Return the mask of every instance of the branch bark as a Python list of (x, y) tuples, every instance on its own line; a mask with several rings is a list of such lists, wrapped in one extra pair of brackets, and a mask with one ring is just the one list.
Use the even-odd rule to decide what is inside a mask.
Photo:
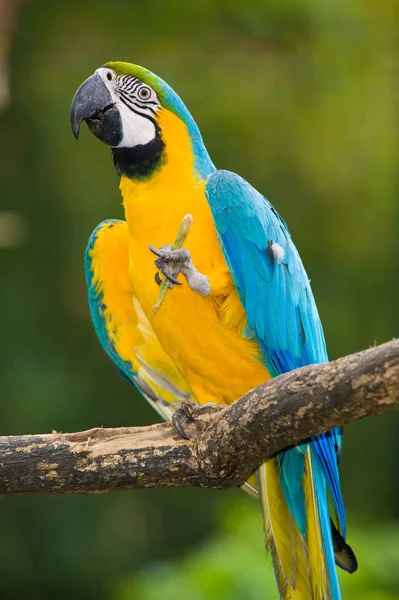
[(148, 427), (98, 428), (78, 433), (11, 436), (0, 437), (0, 494), (101, 492), (145, 487), (186, 486), (225, 488), (240, 485), (263, 460), (286, 448), (311, 436), (362, 418), (399, 409), (399, 339), (325, 364), (313, 365), (282, 375), (256, 388), (229, 407), (206, 406), (195, 410), (194, 422), (187, 421), (185, 428), (191, 441), (182, 440), (171, 423), (162, 423)]

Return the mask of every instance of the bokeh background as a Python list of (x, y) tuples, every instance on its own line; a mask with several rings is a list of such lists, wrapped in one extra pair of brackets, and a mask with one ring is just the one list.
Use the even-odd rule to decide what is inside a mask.
[[(399, 60), (397, 0), (194, 0), (112, 0), (1, 0), (0, 5), (0, 288), (0, 387), (1, 393), (0, 432), (10, 434), (80, 430), (94, 426), (146, 425), (159, 418), (116, 373), (97, 342), (89, 319), (83, 271), (83, 255), (88, 234), (103, 219), (122, 216), (117, 177), (108, 151), (85, 130), (77, 144), (69, 128), (69, 106), (77, 86), (105, 61), (119, 59), (142, 64), (161, 75), (180, 93), (195, 116), (215, 165), (238, 172), (270, 198), (287, 222), (311, 277), (332, 359), (398, 336), (399, 211), (398, 206), (399, 112)], [(238, 491), (214, 492), (205, 490), (169, 489), (67, 497), (9, 497), (0, 501), (0, 596), (5, 599), (143, 600), (278, 599), (269, 559), (264, 556), (262, 526), (256, 503)], [(349, 540), (358, 553), (360, 568), (354, 576), (341, 575), (345, 599), (392, 600), (399, 598), (399, 417), (391, 414), (346, 427), (342, 479), (349, 520)]]

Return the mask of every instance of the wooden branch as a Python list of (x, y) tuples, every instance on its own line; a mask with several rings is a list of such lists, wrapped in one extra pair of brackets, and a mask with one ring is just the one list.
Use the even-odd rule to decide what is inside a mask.
[(12, 436), (0, 437), (0, 494), (101, 492), (133, 488), (172, 486), (194, 486), (224, 488), (239, 485), (264, 460), (279, 451), (308, 437), (361, 418), (399, 409), (399, 340), (394, 341), (326, 364), (308, 366), (273, 379), (247, 394), (231, 406), (223, 408), (208, 406), (196, 409), (194, 422), (187, 421), (185, 428), (191, 441), (182, 440), (171, 423), (164, 423), (142, 428), (94, 429), (80, 433)]

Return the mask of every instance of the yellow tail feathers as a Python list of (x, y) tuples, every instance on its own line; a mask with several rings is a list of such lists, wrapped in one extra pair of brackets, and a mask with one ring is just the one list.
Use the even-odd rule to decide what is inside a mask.
[(311, 600), (313, 597), (312, 593), (307, 552), (305, 542), (286, 503), (279, 480), (279, 470), (276, 459), (270, 459), (259, 467), (257, 474), (265, 532), (267, 548), (271, 553), (274, 568), (282, 600)]
[(310, 449), (305, 455), (305, 469), (303, 479), (307, 519), (306, 530), (306, 536), (302, 536), (289, 509), (280, 484), (280, 470), (276, 459), (271, 459), (261, 465), (257, 472), (257, 485), (260, 496), (266, 540), (266, 547), (270, 551), (277, 580), (282, 600), (329, 600), (331, 596), (329, 591), (328, 576), (325, 561), (321, 530), (314, 487), (312, 472), (312, 460)]
[(322, 537), (315, 493), (314, 484), (312, 473), (312, 460), (310, 446), (305, 456), (305, 471), (303, 481), (303, 485), (305, 496), (307, 523), (307, 533), (306, 537), (307, 545), (311, 586), (313, 594), (310, 598), (313, 600), (327, 600), (330, 596), (328, 589), (329, 587), (324, 556)]

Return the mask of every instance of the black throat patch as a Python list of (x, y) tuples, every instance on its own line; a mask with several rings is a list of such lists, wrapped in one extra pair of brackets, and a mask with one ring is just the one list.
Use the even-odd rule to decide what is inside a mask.
[(112, 151), (115, 168), (120, 176), (124, 175), (132, 179), (141, 180), (149, 179), (155, 171), (159, 169), (165, 162), (166, 158), (165, 153), (165, 144), (160, 135), (158, 129), (155, 138), (146, 144), (138, 145), (132, 148), (113, 148)]

